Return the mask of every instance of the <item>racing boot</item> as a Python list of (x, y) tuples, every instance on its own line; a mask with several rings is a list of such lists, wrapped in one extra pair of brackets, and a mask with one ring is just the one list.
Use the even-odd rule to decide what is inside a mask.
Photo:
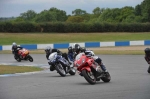
[(50, 67), (50, 71), (54, 71), (55, 70), (54, 66), (51, 65)]
[(50, 71), (54, 71), (55, 69), (53, 65), (49, 62), (48, 63), (50, 66)]
[(100, 65), (102, 70), (103, 70), (104, 73), (108, 72), (104, 64), (103, 64), (101, 65)]

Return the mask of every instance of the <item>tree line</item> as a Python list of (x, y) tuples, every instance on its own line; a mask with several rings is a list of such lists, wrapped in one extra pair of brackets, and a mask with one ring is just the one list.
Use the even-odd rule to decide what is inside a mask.
[[(44, 10), (39, 13), (37, 13), (33, 10), (28, 10), (27, 12), (21, 13), (19, 17), (18, 17), (14, 19), (13, 17), (11, 21), (16, 22), (24, 21), (37, 22), (112, 22), (129, 22), (127, 23), (135, 22), (139, 22), (143, 23), (146, 22), (150, 22), (150, 0), (142, 0), (144, 1), (134, 7), (127, 6), (120, 8), (105, 8), (95, 7), (97, 8), (93, 9), (92, 14), (88, 13), (84, 10), (80, 9), (74, 9), (76, 10), (72, 11), (72, 15), (68, 15), (67, 16), (66, 11), (58, 9), (53, 7), (48, 10)], [(0, 20), (7, 21), (8, 19), (8, 18), (0, 18)]]
[[(5, 26), (7, 27), (6, 23), (1, 23), (2, 22), (10, 22), (8, 23), (13, 25), (12, 26), (15, 24), (26, 23), (24, 24), (30, 23), (31, 25), (31, 23), (37, 26), (37, 24), (42, 28), (46, 28), (41, 26), (46, 26), (47, 23), (48, 25), (54, 23), (52, 24), (60, 23), (56, 25), (64, 24), (64, 27), (68, 25), (66, 24), (85, 24), (89, 27), (90, 27), (89, 25), (102, 24), (106, 24), (104, 23), (111, 24), (124, 24), (121, 26), (124, 26), (128, 23), (130, 26), (137, 27), (135, 23), (146, 24), (150, 25), (149, 24), (150, 20), (150, 0), (144, 0), (141, 2), (142, 3), (135, 6), (136, 7), (127, 6), (120, 8), (105, 8), (95, 7), (97, 8), (93, 9), (92, 14), (88, 13), (84, 10), (80, 9), (74, 9), (76, 10), (72, 11), (72, 15), (68, 15), (67, 16), (66, 11), (58, 9), (54, 7), (53, 7), (48, 10), (44, 10), (39, 13), (37, 13), (33, 10), (29, 10), (26, 12), (19, 14), (21, 15), (15, 18), (6, 19), (0, 18), (0, 24), (3, 28)], [(77, 25), (80, 26), (82, 25)], [(97, 26), (99, 25), (95, 25)], [(135, 29), (136, 31), (136, 28)]]

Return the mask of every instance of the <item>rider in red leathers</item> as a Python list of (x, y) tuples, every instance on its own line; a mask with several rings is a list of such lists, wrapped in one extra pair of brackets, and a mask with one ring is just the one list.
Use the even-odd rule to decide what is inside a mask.
[(12, 44), (12, 54), (14, 54), (16, 58), (20, 57), (20, 55), (18, 55), (18, 51), (24, 47), (22, 47), (18, 46), (14, 41)]
[[(73, 50), (76, 54), (74, 56), (74, 60), (75, 58), (78, 54), (82, 52), (86, 54), (84, 55), (88, 55), (90, 53), (91, 55), (90, 50), (88, 50), (85, 48), (81, 48), (80, 45), (75, 43), (73, 46)], [(96, 61), (94, 62), (97, 62), (99, 66), (100, 66), (103, 71), (103, 72), (107, 72), (107, 70), (105, 66), (102, 62), (101, 58), (97, 56), (97, 58), (96, 56), (94, 60)], [(91, 56), (95, 56), (93, 52), (93, 55)]]

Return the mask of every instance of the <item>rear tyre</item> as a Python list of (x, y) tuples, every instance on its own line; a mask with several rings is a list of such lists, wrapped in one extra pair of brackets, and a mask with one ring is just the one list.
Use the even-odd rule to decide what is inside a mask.
[(82, 74), (88, 83), (92, 84), (96, 84), (96, 79), (93, 73), (91, 72), (89, 72), (85, 70), (84, 71), (83, 69)]
[(57, 64), (57, 66), (55, 66), (56, 71), (63, 77), (67, 76), (66, 75), (66, 73), (62, 65), (61, 64)]
[(108, 71), (107, 73), (103, 75), (105, 76), (100, 79), (104, 82), (109, 82), (111, 79), (111, 77)]
[(147, 71), (149, 74), (150, 72), (150, 65)]

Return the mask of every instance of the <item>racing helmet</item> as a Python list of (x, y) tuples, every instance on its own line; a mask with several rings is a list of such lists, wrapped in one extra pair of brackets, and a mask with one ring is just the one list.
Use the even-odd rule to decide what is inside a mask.
[(68, 52), (73, 52), (73, 46), (69, 46), (68, 48)]
[(46, 54), (47, 53), (50, 53), (52, 48), (49, 46), (48, 45), (45, 49)]
[(145, 50), (145, 54), (150, 55), (150, 48), (145, 48), (144, 52)]
[(91, 50), (86, 50), (85, 53), (86, 56), (95, 56), (94, 52)]
[(75, 43), (73, 46), (73, 51), (77, 53), (79, 53), (81, 49), (80, 45)]
[(14, 41), (12, 44), (13, 48), (17, 48), (17, 45)]

